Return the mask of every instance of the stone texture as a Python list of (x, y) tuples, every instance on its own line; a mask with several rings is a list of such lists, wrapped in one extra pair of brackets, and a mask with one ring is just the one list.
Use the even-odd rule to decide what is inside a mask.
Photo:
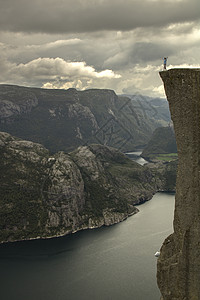
[(163, 300), (195, 300), (200, 299), (200, 203), (200, 187), (199, 183), (200, 165), (200, 156), (199, 152), (200, 146), (200, 69), (171, 69), (171, 70), (160, 72), (160, 75), (164, 83), (165, 90), (170, 107), (171, 114), (174, 124), (179, 160), (177, 176), (174, 221), (174, 233), (165, 240), (161, 249), (161, 254), (158, 260), (157, 271), (157, 275), (158, 285), (161, 291)]
[(156, 180), (152, 169), (141, 166), (127, 158), (124, 154), (113, 148), (100, 145), (81, 146), (71, 153), (59, 152), (53, 155), (40, 144), (22, 140), (0, 131), (0, 242), (32, 239), (37, 238), (47, 238), (60, 236), (88, 228), (96, 228), (104, 225), (108, 226), (122, 221), (139, 210), (134, 205), (150, 199), (156, 191), (163, 187), (159, 175)]

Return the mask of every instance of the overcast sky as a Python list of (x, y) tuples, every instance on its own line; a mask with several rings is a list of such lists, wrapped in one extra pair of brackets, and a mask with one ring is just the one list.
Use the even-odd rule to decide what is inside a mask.
[(91, 88), (103, 88), (114, 89), (117, 94), (126, 93), (132, 94), (137, 93), (152, 96), (163, 96), (162, 83), (158, 73), (162, 69), (163, 57), (168, 55), (168, 68), (175, 67), (200, 67), (200, 0), (33, 0), (0, 0), (0, 83), (5, 83), (50, 88), (66, 88), (74, 87), (81, 90)]

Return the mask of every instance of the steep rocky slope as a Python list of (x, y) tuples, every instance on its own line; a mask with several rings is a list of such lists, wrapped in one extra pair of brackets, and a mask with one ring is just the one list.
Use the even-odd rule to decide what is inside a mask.
[(167, 118), (153, 104), (149, 105), (147, 101), (141, 101), (137, 99), (132, 100), (126, 97), (117, 96), (114, 91), (110, 90), (97, 89), (82, 91), (78, 91), (74, 89), (62, 90), (53, 90), (22, 87), (10, 85), (0, 85), (0, 130), (21, 138), (30, 140), (42, 144), (52, 152), (62, 151), (70, 151), (81, 145), (96, 143), (111, 146), (126, 151), (132, 150), (136, 147), (146, 144), (154, 129), (159, 126), (162, 118)]
[(138, 94), (133, 95), (129, 94), (125, 95), (123, 95), (131, 99), (133, 106), (136, 107), (136, 106), (141, 108), (144, 114), (145, 115), (152, 119), (156, 120), (160, 127), (161, 126), (167, 126), (171, 120), (170, 112), (169, 109), (169, 105), (165, 98), (156, 98), (145, 96)]
[(159, 127), (154, 131), (152, 136), (142, 153), (141, 156), (148, 160), (152, 159), (159, 154), (161, 154), (176, 153), (177, 151), (176, 141), (174, 132), (173, 128), (168, 126), (169, 127)]
[(200, 157), (199, 153), (200, 145), (200, 69), (171, 69), (171, 70), (159, 73), (164, 83), (166, 93), (169, 104), (175, 131), (179, 160), (177, 177), (174, 222), (174, 233), (165, 240), (161, 250), (161, 254), (158, 260), (158, 268), (157, 272), (158, 284), (164, 300), (196, 300), (200, 299), (200, 202), (200, 183), (199, 179), (200, 169)]
[(154, 169), (143, 167), (132, 161), (119, 151), (109, 147), (98, 145), (82, 146), (70, 153), (59, 152), (52, 155), (42, 145), (16, 138), (5, 132), (0, 132), (0, 166), (1, 170), (0, 177), (0, 242), (7, 241), (21, 240), (33, 238), (44, 238), (63, 235), (83, 229), (92, 228), (118, 223), (137, 211), (134, 205), (150, 199), (157, 190), (162, 190), (165, 182), (161, 173), (157, 174)]

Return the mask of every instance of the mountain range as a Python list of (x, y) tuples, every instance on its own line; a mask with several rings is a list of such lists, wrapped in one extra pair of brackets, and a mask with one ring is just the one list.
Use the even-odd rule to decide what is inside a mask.
[(171, 121), (167, 102), (165, 99), (145, 97), (140, 95), (117, 96), (113, 90), (95, 89), (82, 91), (78, 91), (74, 89), (62, 90), (54, 90), (24, 87), (11, 85), (0, 85), (0, 131), (7, 132), (15, 136), (38, 143), (40, 143), (54, 153), (60, 150), (65, 151), (71, 151), (81, 145), (87, 145), (92, 143), (96, 143), (114, 147), (122, 151), (130, 151), (136, 148), (146, 145), (154, 129)]
[(169, 179), (172, 169), (170, 164), (166, 165), (160, 164), (155, 167), (141, 166), (128, 158), (121, 151), (128, 151), (147, 144), (153, 131), (162, 124), (166, 124), (171, 121), (165, 99), (146, 98), (140, 95), (124, 96), (117, 96), (114, 91), (94, 89), (83, 91), (78, 91), (74, 89), (62, 90), (53, 90), (6, 85), (0, 85), (0, 165), (1, 169), (0, 180), (0, 242), (60, 236), (83, 229), (115, 224), (125, 219), (138, 211), (135, 205), (150, 199), (155, 192), (161, 190), (174, 190), (174, 185)]

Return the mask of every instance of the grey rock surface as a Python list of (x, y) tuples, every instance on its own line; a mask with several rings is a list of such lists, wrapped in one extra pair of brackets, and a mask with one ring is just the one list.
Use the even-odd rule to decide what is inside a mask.
[(0, 132), (0, 166), (1, 170), (0, 177), (0, 242), (55, 237), (89, 228), (96, 228), (104, 225), (108, 226), (118, 223), (139, 210), (134, 205), (150, 199), (162, 184), (160, 177), (156, 180), (150, 168), (143, 167), (132, 161), (116, 149), (100, 145), (82, 146), (70, 153), (59, 152), (53, 155), (40, 144), (22, 140), (4, 132)]
[(179, 158), (176, 188), (174, 224), (174, 233), (166, 238), (161, 249), (161, 254), (158, 260), (157, 273), (158, 285), (162, 294), (163, 300), (196, 300), (200, 299), (200, 208), (200, 119), (200, 69), (171, 69), (160, 74), (164, 84), (174, 126), (178, 151), (178, 160)]

